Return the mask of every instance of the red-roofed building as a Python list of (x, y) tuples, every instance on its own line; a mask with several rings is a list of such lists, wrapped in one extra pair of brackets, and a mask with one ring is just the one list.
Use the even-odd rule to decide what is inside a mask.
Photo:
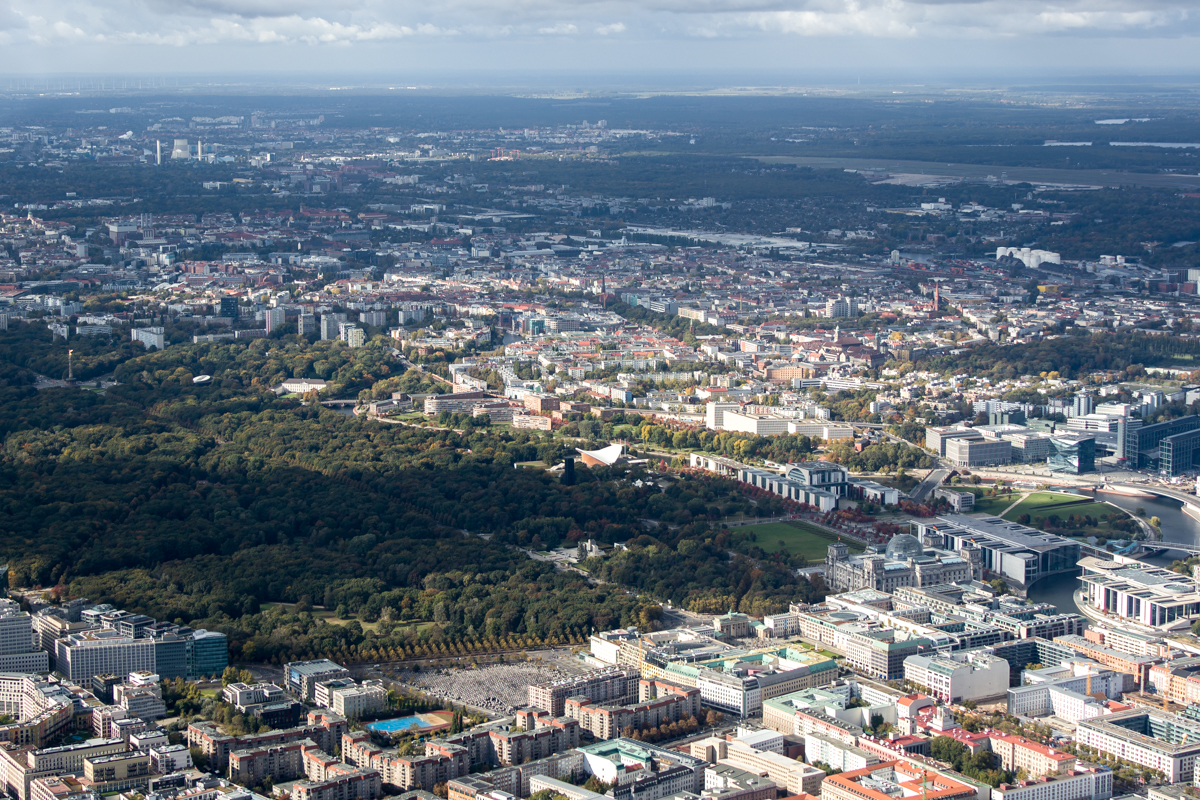
[[(822, 783), (821, 794), (822, 800), (902, 800), (906, 798), (921, 798), (925, 800), (966, 800), (979, 796), (976, 787), (915, 764), (897, 760), (874, 765), (861, 769), (826, 777)], [(900, 788), (900, 795), (883, 791), (875, 781), (882, 781)]]
[(919, 693), (903, 696), (897, 700), (897, 713), (900, 718), (911, 718), (916, 716), (923, 709), (936, 707), (936, 702), (931, 698)]
[(993, 732), (989, 736), (992, 751), (998, 756), (1004, 769), (1013, 772), (1023, 768), (1028, 775), (1034, 777), (1063, 775), (1074, 766), (1077, 757), (1022, 737)]
[(1113, 772), (1106, 767), (1076, 763), (1075, 767), (1060, 776), (1049, 776), (1008, 784), (1002, 784), (991, 792), (991, 800), (1106, 800), (1113, 795)]
[(931, 746), (929, 738), (911, 735), (897, 735), (893, 733), (886, 738), (877, 739), (869, 736), (860, 737), (857, 746), (861, 749), (878, 757), (883, 761), (894, 760), (898, 757), (916, 754), (921, 755), (931, 755)]

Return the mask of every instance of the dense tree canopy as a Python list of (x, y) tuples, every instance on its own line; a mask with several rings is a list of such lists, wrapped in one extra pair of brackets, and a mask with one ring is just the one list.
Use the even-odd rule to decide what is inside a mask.
[[(276, 660), (315, 653), (346, 659), (494, 651), (540, 642), (579, 641), (592, 629), (657, 625), (659, 600), (770, 611), (821, 592), (785, 567), (732, 554), (730, 533), (712, 529), (712, 519), (754, 507), (736, 483), (692, 474), (646, 481), (642, 472), (580, 466), (573, 487), (540, 470), (512, 469), (515, 462), (558, 463), (566, 453), (563, 440), (528, 431), (441, 430), (380, 423), (335, 413), (304, 398), (278, 397), (267, 388), (288, 376), (323, 377), (371, 394), (428, 385), (427, 375), (403, 369), (385, 344), (359, 348), (296, 339), (174, 346), (128, 359), (117, 368), (118, 385), (102, 393), (71, 388), (33, 390), (20, 366), (0, 360), (0, 431), (0, 507), (8, 534), (0, 543), (13, 585), (57, 587), (54, 596), (85, 596), (167, 619), (229, 632), (235, 658)], [(520, 548), (554, 547), (588, 538), (629, 548), (589, 568), (601, 582), (530, 559)], [(329, 624), (314, 605), (351, 618), (348, 624)], [(196, 373), (215, 376), (210, 384), (193, 385)]]

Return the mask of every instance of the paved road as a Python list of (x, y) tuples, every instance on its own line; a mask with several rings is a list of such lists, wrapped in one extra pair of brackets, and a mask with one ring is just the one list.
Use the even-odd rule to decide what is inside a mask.
[(1174, 499), (1195, 507), (1200, 505), (1200, 497), (1194, 494), (1176, 489), (1155, 484), (1124, 485), (1122, 484), (1110, 484), (1113, 486), (1118, 486), (1133, 491), (1138, 491), (1157, 494)]
[(34, 388), (40, 391), (49, 388), (65, 387), (69, 385), (66, 380), (61, 380), (53, 379), (43, 375), (35, 373), (35, 379)]
[(951, 471), (943, 468), (933, 469), (923, 481), (914, 488), (910, 495), (914, 502), (921, 502), (925, 496), (941, 485)]

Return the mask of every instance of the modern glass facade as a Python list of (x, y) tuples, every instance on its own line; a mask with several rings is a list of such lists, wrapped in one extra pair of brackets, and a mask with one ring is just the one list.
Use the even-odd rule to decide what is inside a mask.
[(1178, 475), (1196, 466), (1196, 456), (1200, 449), (1200, 429), (1165, 437), (1159, 444), (1159, 471), (1165, 475)]
[(163, 680), (188, 677), (188, 638), (171, 634), (167, 634), (155, 639), (155, 671)]
[(191, 644), (188, 655), (188, 677), (192, 679), (205, 675), (220, 675), (228, 664), (228, 656), (227, 637), (222, 633), (196, 629), (192, 635)]
[(1049, 452), (1047, 460), (1050, 471), (1071, 474), (1084, 474), (1095, 470), (1095, 437), (1056, 437), (1049, 440)]
[(1160, 444), (1166, 438), (1200, 429), (1200, 416), (1190, 415), (1176, 419), (1140, 427), (1125, 426), (1124, 437), (1124, 454), (1130, 466), (1137, 469), (1160, 469), (1161, 449)]

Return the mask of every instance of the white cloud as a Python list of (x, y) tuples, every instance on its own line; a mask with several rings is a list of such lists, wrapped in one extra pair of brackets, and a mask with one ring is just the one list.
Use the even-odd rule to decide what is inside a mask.
[(839, 8), (835, 7), (816, 10), (757, 12), (746, 15), (746, 22), (762, 29), (806, 36), (835, 36), (858, 35), (873, 37), (912, 37), (918, 34), (916, 23), (922, 15), (919, 9), (901, 0), (886, 0), (880, 3), (864, 4), (851, 0)]
[(538, 33), (544, 35), (551, 35), (570, 36), (578, 33), (578, 29), (576, 25), (571, 23), (559, 23), (553, 26), (538, 28)]
[(1200, 0), (843, 0), (442, 0), (436, 3), (409, 0), (0, 0), (0, 43), (66, 49), (85, 43), (179, 48), (219, 46), (247, 49), (300, 45), (315, 48), (373, 45), (454, 37), (459, 41), (540, 40), (550, 47), (556, 38), (584, 41), (598, 37), (615, 37), (624, 42), (664, 43), (757, 42), (765, 37), (850, 38), (865, 40), (991, 40), (1002, 42), (1022, 37), (1083, 38), (1101, 36), (1129, 39), (1200, 37), (1200, 16), (1190, 13)]

